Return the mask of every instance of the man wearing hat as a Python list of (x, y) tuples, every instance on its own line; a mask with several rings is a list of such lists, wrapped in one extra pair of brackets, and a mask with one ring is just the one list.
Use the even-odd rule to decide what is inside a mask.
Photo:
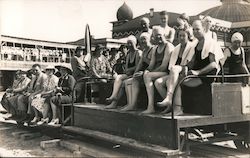
[(13, 116), (13, 117), (17, 116), (17, 100), (18, 96), (26, 91), (29, 84), (31, 80), (26, 76), (26, 72), (21, 70), (18, 70), (16, 73), (16, 79), (14, 80), (12, 88), (8, 88), (1, 101), (2, 106), (5, 108), (8, 113), (7, 117), (9, 118)]
[(72, 102), (72, 99), (73, 97), (75, 102), (75, 95), (73, 91), (74, 86), (76, 81), (75, 80), (73, 76), (70, 74), (72, 74), (72, 70), (70, 65), (61, 65), (55, 67), (58, 68), (60, 73), (61, 73), (61, 77), (60, 77), (58, 85), (55, 90), (55, 93), (56, 95), (50, 98), (50, 103), (52, 111), (52, 119), (49, 125), (52, 125), (59, 124), (59, 113), (58, 115), (59, 106), (62, 104), (67, 104)]
[[(90, 75), (89, 68), (89, 64), (87, 60), (89, 60), (90, 59), (86, 59), (87, 55), (87, 54), (86, 50), (79, 46), (79, 47), (76, 48), (75, 56), (71, 58), (71, 65), (73, 70), (72, 75), (75, 79), (76, 80), (80, 79), (80, 78), (89, 76)], [(80, 97), (85, 95), (83, 93), (84, 87), (84, 83), (80, 83), (76, 85), (76, 96), (78, 101), (82, 101), (78, 99), (82, 98)]]

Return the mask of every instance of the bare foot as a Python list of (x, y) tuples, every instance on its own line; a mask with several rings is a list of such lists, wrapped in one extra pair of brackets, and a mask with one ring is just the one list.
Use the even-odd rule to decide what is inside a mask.
[(153, 109), (148, 109), (144, 111), (143, 110), (142, 114), (151, 114), (155, 112), (155, 110)]
[(117, 105), (116, 101), (113, 101), (112, 103), (104, 107), (106, 109), (114, 109), (118, 106)]
[(132, 111), (136, 109), (135, 106), (129, 105), (124, 106), (122, 109), (121, 107), (121, 111)]
[[(181, 106), (175, 106), (174, 111), (174, 116), (184, 115), (183, 114), (183, 112)], [(166, 114), (169, 115), (171, 115), (171, 113)], [(170, 111), (171, 111), (171, 110), (170, 109)]]
[(171, 106), (167, 106), (166, 109), (161, 112), (161, 114), (165, 114), (170, 113), (172, 109)]
[(162, 107), (167, 107), (172, 105), (172, 100), (171, 100), (167, 98), (165, 99), (161, 102), (157, 102), (157, 106)]
[(106, 98), (106, 101), (112, 102), (110, 101), (116, 101), (117, 99), (118, 98), (114, 97), (110, 96), (112, 97)]

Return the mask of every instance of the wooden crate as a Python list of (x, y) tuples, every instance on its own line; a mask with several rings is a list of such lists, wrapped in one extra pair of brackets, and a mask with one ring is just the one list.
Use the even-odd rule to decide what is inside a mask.
[(222, 117), (233, 116), (242, 115), (242, 91), (241, 93), (242, 88), (242, 84), (240, 83), (213, 83), (212, 86), (211, 91), (212, 89), (212, 114), (216, 117)]

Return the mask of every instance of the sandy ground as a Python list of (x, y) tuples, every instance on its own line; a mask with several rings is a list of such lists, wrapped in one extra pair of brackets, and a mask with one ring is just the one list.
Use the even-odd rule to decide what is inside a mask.
[[(47, 148), (49, 149), (43, 150), (40, 146), (40, 142), (45, 140), (49, 140), (53, 139), (47, 136), (44, 136), (37, 138), (29, 140), (24, 140), (16, 138), (12, 135), (13, 132), (24, 131), (16, 126), (14, 121), (5, 121), (3, 118), (3, 114), (0, 114), (0, 157), (73, 157), (73, 153), (61, 147)], [(3, 93), (1, 91), (0, 93), (0, 100)], [(4, 110), (3, 109), (1, 105), (0, 106), (0, 111)]]

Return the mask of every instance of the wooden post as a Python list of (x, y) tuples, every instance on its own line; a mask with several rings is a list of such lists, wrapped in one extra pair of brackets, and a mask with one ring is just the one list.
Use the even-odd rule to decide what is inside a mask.
[(3, 81), (3, 77), (2, 70), (0, 70), (0, 91), (3, 91), (4, 89), (2, 81)]

